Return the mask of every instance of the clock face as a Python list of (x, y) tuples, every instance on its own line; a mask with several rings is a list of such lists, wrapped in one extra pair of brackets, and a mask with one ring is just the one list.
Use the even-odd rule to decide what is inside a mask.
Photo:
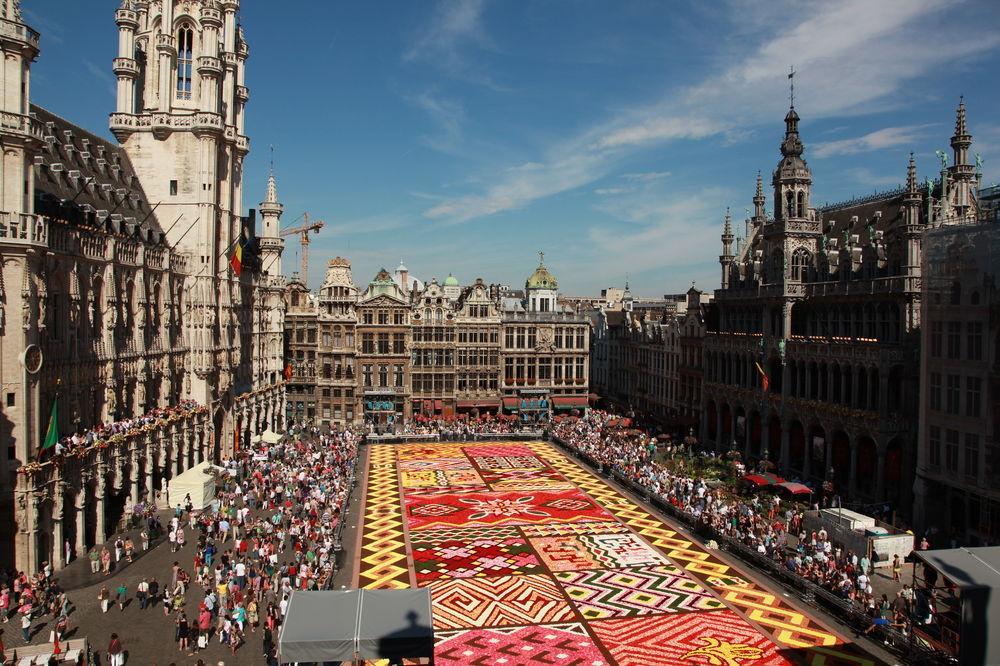
[(25, 350), (23, 356), (23, 363), (28, 373), (33, 374), (37, 373), (41, 368), (43, 360), (42, 351), (37, 345), (31, 344)]

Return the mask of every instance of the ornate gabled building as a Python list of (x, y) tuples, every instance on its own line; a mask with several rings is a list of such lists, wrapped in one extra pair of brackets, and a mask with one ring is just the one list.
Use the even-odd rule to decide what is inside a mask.
[(357, 304), (356, 347), (357, 417), (361, 417), (379, 430), (386, 430), (412, 417), (410, 372), (411, 326), (411, 305), (408, 297), (389, 273), (383, 267), (360, 296)]
[(473, 284), (463, 289), (456, 305), (456, 379), (455, 394), (457, 412), (475, 415), (499, 412), (500, 350), (501, 320), (499, 289), (486, 283), (478, 277)]
[[(110, 124), (121, 145), (113, 144), (30, 103), (30, 68), (39, 53), (40, 35), (22, 22), (18, 0), (0, 0), (0, 45), (6, 64), (0, 135), (5, 154), (0, 166), (0, 327), (1, 455), (5, 473), (0, 479), (4, 560), (31, 573), (48, 560), (58, 569), (88, 547), (104, 540), (134, 504), (152, 500), (169, 479), (200, 460), (223, 457), (238, 444), (238, 435), (278, 426), (281, 413), (280, 350), (281, 306), (250, 253), (239, 276), (228, 267), (236, 239), (256, 248), (255, 216), (241, 211), (242, 165), (249, 146), (243, 132), (244, 89), (240, 84), (247, 49), (236, 23), (238, 0), (125, 1), (115, 15), (119, 30), (117, 109)], [(78, 434), (77, 441), (40, 451), (53, 412), (61, 435)]]
[(735, 240), (728, 213), (722, 231), (721, 284), (708, 318), (702, 437), (722, 450), (734, 447), (751, 458), (770, 458), (789, 474), (827, 482), (855, 502), (888, 502), (905, 516), (910, 514), (916, 458), (920, 301), (920, 243), (928, 226), (976, 218), (976, 171), (966, 158), (970, 137), (965, 129), (965, 106), (959, 105), (952, 165), (943, 167), (941, 181), (920, 186), (911, 156), (905, 188), (818, 209), (811, 204), (812, 180), (798, 128), (799, 117), (794, 108), (788, 111), (780, 161), (772, 176), (774, 214), (766, 214), (763, 185), (758, 174), (753, 217), (747, 221), (747, 238)]
[(412, 299), (410, 363), (412, 367), (410, 377), (412, 385), (412, 414), (422, 414), (426, 416), (449, 416), (455, 414), (455, 376), (456, 300), (449, 296), (446, 289), (457, 287), (457, 280), (449, 275), (454, 284), (442, 286), (434, 278), (419, 292), (409, 292)]
[(501, 359), (504, 373), (501, 388), (504, 410), (518, 414), (525, 422), (544, 419), (555, 410), (585, 410), (588, 406), (590, 322), (588, 317), (558, 304), (558, 282), (541, 260), (539, 265), (525, 283), (523, 298), (505, 297), (502, 301), (501, 324)]

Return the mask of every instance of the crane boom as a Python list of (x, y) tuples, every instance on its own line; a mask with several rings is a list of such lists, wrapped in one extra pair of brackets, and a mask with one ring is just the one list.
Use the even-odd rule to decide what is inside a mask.
[(326, 224), (321, 220), (314, 220), (310, 221), (309, 213), (303, 213), (304, 224), (286, 229), (281, 231), (279, 235), (285, 237), (295, 234), (300, 234), (301, 258), (301, 265), (300, 269), (302, 282), (307, 284), (308, 276), (308, 250), (310, 242), (309, 233), (310, 231), (317, 234)]

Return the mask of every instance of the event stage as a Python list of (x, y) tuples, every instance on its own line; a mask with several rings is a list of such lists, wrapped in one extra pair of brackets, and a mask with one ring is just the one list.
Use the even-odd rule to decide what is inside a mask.
[(355, 582), (358, 587), (377, 589), (427, 587), (431, 589), (437, 665), (550, 664), (585, 666), (612, 664), (651, 666), (660, 664), (765, 665), (793, 663), (838, 664), (875, 664), (874, 660), (772, 591), (750, 581), (747, 576), (543, 442), (469, 443), (370, 445)]

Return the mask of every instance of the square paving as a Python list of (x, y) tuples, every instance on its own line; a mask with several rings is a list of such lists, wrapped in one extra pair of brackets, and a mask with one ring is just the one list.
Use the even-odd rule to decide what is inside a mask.
[(436, 641), (435, 664), (642, 664), (646, 666), (662, 664), (876, 664), (876, 660), (744, 574), (543, 442), (498, 443), (374, 445), (370, 447), (362, 522), (359, 528), (356, 586), (374, 589), (397, 589), (420, 585), (431, 588)]

